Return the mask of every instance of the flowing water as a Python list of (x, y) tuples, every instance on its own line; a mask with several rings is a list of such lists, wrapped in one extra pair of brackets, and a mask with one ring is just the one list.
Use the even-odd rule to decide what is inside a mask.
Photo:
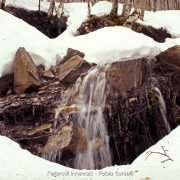
[(155, 90), (157, 93), (158, 98), (159, 102), (159, 108), (161, 112), (163, 119), (165, 127), (166, 127), (167, 133), (170, 133), (171, 129), (169, 123), (167, 119), (167, 114), (166, 116), (167, 111), (166, 113), (166, 107), (164, 99), (160, 90), (158, 90), (160, 89), (156, 87)]
[(100, 169), (111, 165), (111, 158), (109, 144), (109, 137), (107, 131), (106, 124), (103, 115), (103, 111), (105, 106), (106, 98), (106, 78), (104, 70), (98, 69), (93, 69), (87, 76), (86, 75), (79, 86), (78, 84), (79, 98), (79, 102), (80, 112), (79, 116), (78, 121), (80, 128), (84, 129), (87, 140), (87, 147), (83, 151), (78, 148), (77, 153), (75, 160), (75, 168), (80, 169)]

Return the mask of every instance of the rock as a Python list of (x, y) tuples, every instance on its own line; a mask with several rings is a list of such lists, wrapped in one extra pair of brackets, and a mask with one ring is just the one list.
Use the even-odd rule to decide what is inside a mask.
[(46, 78), (54, 78), (55, 76), (52, 72), (51, 70), (48, 70), (43, 72), (42, 76)]
[(167, 38), (171, 38), (171, 36), (167, 31), (167, 30), (162, 28), (158, 29), (153, 28), (155, 27), (150, 26), (146, 26), (135, 22), (135, 23), (132, 24), (132, 30), (139, 33), (143, 33), (145, 35), (150, 37), (156, 41), (159, 42), (165, 42), (166, 37)]
[(59, 115), (60, 114), (64, 114), (62, 115), (74, 113), (78, 111), (79, 111), (79, 107), (75, 104), (72, 105), (63, 107), (59, 107), (55, 109), (55, 119), (57, 119)]
[(68, 48), (67, 53), (63, 60), (63, 62), (64, 62), (71, 58), (72, 57), (77, 55), (81, 57), (82, 58), (84, 58), (85, 54), (83, 52), (70, 48)]
[(161, 53), (157, 56), (157, 59), (161, 64), (166, 66), (166, 68), (180, 71), (180, 46), (176, 46), (172, 47)]
[(3, 96), (7, 95), (9, 90), (11, 90), (13, 87), (14, 78), (13, 74), (9, 74), (11, 75), (6, 75), (0, 78), (0, 97)]
[(76, 55), (72, 57), (64, 63), (59, 65), (59, 78), (60, 82), (65, 83), (75, 83), (75, 82), (81, 74), (87, 72), (91, 67), (91, 66), (88, 62), (83, 59), (78, 55)]
[(93, 151), (97, 151), (99, 149), (104, 145), (102, 140), (100, 139), (96, 139), (93, 145)]
[(165, 42), (166, 37), (167, 38), (171, 38), (171, 36), (164, 28), (156, 29), (151, 26), (147, 26), (140, 24), (136, 22), (138, 17), (136, 16), (132, 16), (133, 14), (129, 15), (131, 16), (118, 16), (115, 18), (111, 18), (111, 14), (110, 16), (107, 15), (99, 17), (100, 16), (92, 16), (88, 19), (82, 23), (78, 30), (79, 34), (82, 35), (92, 32), (101, 28), (112, 26), (124, 26), (130, 28), (134, 31), (139, 33), (143, 33), (145, 35), (150, 37), (156, 41), (159, 42)]
[(86, 150), (85, 149), (87, 146), (87, 138), (85, 132), (86, 131), (82, 128), (79, 128), (78, 131), (78, 145), (77, 145), (80, 151)]
[(46, 159), (50, 159), (53, 157), (50, 157), (51, 153), (57, 154), (59, 152), (63, 149), (69, 146), (70, 143), (72, 139), (73, 133), (73, 127), (71, 125), (67, 125), (63, 127), (57, 132), (58, 133), (54, 135), (49, 137), (49, 138), (43, 150), (43, 155), (48, 158)]
[(41, 83), (39, 75), (36, 67), (32, 59), (29, 54), (25, 49), (26, 48), (19, 48), (16, 53), (13, 65), (14, 75), (14, 90), (17, 94), (21, 94), (26, 92), (30, 92), (37, 88)]
[(41, 125), (32, 129), (27, 132), (27, 136), (29, 137), (39, 135), (43, 133), (43, 134), (48, 133), (49, 133), (52, 126), (52, 124), (44, 124), (42, 125)]
[(122, 93), (126, 91), (141, 85), (143, 76), (142, 66), (143, 66), (145, 60), (142, 58), (143, 59), (138, 59), (130, 61), (124, 61), (119, 63), (115, 63), (110, 66), (107, 71), (107, 79), (108, 83), (112, 85), (112, 88), (117, 90), (120, 93)]

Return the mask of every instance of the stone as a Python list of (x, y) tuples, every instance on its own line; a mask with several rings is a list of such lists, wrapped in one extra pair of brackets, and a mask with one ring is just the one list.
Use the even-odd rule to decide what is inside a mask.
[(174, 46), (159, 54), (157, 57), (158, 62), (159, 62), (163, 65), (164, 65), (169, 69), (177, 70), (180, 71), (180, 46)]
[(35, 89), (42, 84), (39, 76), (37, 68), (34, 63), (28, 52), (23, 48), (22, 47), (18, 49), (16, 53), (13, 65), (14, 77), (14, 91), (18, 94), (20, 94), (33, 91)]
[(79, 107), (75, 104), (71, 104), (73, 105), (67, 106), (59, 107), (55, 109), (55, 119), (57, 119), (60, 113), (61, 114), (65, 114), (63, 115), (68, 114), (75, 113), (79, 111)]
[(78, 55), (76, 55), (72, 57), (63, 64), (59, 65), (59, 78), (60, 82), (65, 83), (75, 83), (75, 82), (79, 77), (81, 74), (87, 72), (91, 67), (91, 65), (86, 61)]
[(13, 86), (14, 78), (13, 74), (9, 74), (11, 75), (6, 75), (0, 78), (0, 97), (4, 96), (8, 94), (9, 90), (11, 90)]
[(108, 68), (107, 73), (107, 80), (110, 85), (111, 83), (112, 88), (116, 89), (119, 93), (122, 93), (133, 88), (135, 88), (141, 84), (143, 76), (142, 67), (144, 59), (143, 58), (141, 59), (137, 59), (133, 60), (123, 61), (116, 63), (113, 64)]
[(55, 76), (52, 72), (51, 70), (48, 70), (43, 72), (42, 76), (46, 78), (54, 78)]
[(41, 125), (32, 129), (27, 132), (27, 135), (28, 137), (33, 136), (44, 133), (50, 132), (50, 130), (52, 126), (52, 124), (45, 124)]
[(63, 62), (67, 61), (67, 60), (76, 55), (81, 56), (79, 57), (84, 58), (85, 54), (83, 52), (70, 48), (68, 48), (67, 53), (63, 60)]
[(57, 132), (58, 133), (54, 135), (49, 137), (49, 138), (43, 150), (43, 154), (47, 156), (51, 153), (53, 153), (51, 152), (57, 153), (57, 151), (60, 151), (65, 148), (68, 147), (72, 139), (73, 135), (73, 129), (72, 125), (65, 125), (64, 127), (60, 128), (61, 129)]
[(79, 151), (82, 151), (86, 149), (87, 145), (87, 139), (85, 131), (83, 128), (78, 128), (78, 145)]

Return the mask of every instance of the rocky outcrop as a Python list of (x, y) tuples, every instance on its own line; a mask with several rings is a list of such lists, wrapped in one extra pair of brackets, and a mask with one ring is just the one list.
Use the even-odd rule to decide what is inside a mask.
[(172, 47), (168, 49), (164, 52), (163, 52), (157, 56), (158, 61), (163, 65), (161, 66), (166, 66), (166, 68), (174, 70), (180, 71), (180, 46), (176, 46)]
[(38, 73), (37, 68), (34, 63), (28, 52), (24, 49), (26, 48), (19, 48), (16, 53), (13, 65), (14, 77), (14, 90), (17, 94), (21, 94), (25, 92), (30, 92), (33, 90), (31, 89), (36, 89), (41, 83), (40, 78)]
[[(107, 68), (101, 67), (100, 71), (106, 72), (106, 104), (103, 113), (105, 119), (110, 140), (110, 144), (112, 159), (112, 164), (129, 164), (141, 153), (168, 133), (166, 125), (164, 122), (164, 115), (166, 117), (171, 129), (180, 124), (180, 90), (179, 51), (179, 47), (175, 46), (162, 53), (156, 57), (150, 58), (143, 58), (117, 62), (107, 66)], [(70, 59), (65, 61), (61, 64), (59, 64), (57, 69), (60, 68), (62, 77), (66, 79), (68, 83), (63, 83), (55, 78), (51, 78), (40, 86), (39, 91), (32, 94), (13, 95), (13, 94), (0, 98), (0, 134), (6, 135), (20, 143), (22, 147), (28, 149), (33, 153), (40, 156), (44, 155), (46, 158), (70, 167), (74, 167), (75, 153), (82, 152), (87, 148), (87, 139), (85, 129), (78, 126), (79, 110), (78, 101), (78, 94), (74, 89), (74, 83), (79, 76), (86, 77), (89, 65), (85, 72), (83, 66), (79, 66), (84, 60), (78, 55), (73, 55)], [(102, 139), (97, 138), (92, 149), (96, 151), (104, 146)], [(166, 105), (166, 112), (162, 115), (162, 99)], [(95, 106), (90, 113), (95, 113), (97, 107)], [(75, 80), (73, 76), (76, 76)]]
[(79, 76), (83, 73), (87, 72), (91, 67), (91, 65), (86, 61), (78, 55), (74, 55), (76, 56), (73, 56), (64, 63), (59, 65), (59, 69), (58, 70), (59, 74), (59, 78), (60, 82), (65, 83), (75, 83), (75, 82)]

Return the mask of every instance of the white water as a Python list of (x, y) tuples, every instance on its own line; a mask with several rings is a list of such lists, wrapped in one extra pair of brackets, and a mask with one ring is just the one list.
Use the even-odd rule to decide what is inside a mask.
[(86, 76), (85, 76), (81, 83), (78, 87), (79, 95), (79, 101), (80, 113), (78, 121), (80, 128), (83, 128), (85, 132), (87, 140), (87, 147), (83, 151), (78, 148), (77, 153), (75, 160), (75, 168), (80, 169), (100, 169), (111, 165), (111, 158), (109, 146), (109, 139), (108, 135), (105, 121), (103, 115), (103, 111), (105, 106), (106, 96), (106, 79), (104, 70), (100, 69), (94, 69)]
[(164, 99), (160, 90), (158, 90), (160, 89), (156, 87), (155, 90), (157, 93), (159, 102), (159, 106), (163, 119), (165, 127), (166, 127), (167, 133), (170, 133), (171, 129), (169, 123), (167, 119), (167, 114), (166, 116), (167, 111), (166, 113), (166, 107)]

